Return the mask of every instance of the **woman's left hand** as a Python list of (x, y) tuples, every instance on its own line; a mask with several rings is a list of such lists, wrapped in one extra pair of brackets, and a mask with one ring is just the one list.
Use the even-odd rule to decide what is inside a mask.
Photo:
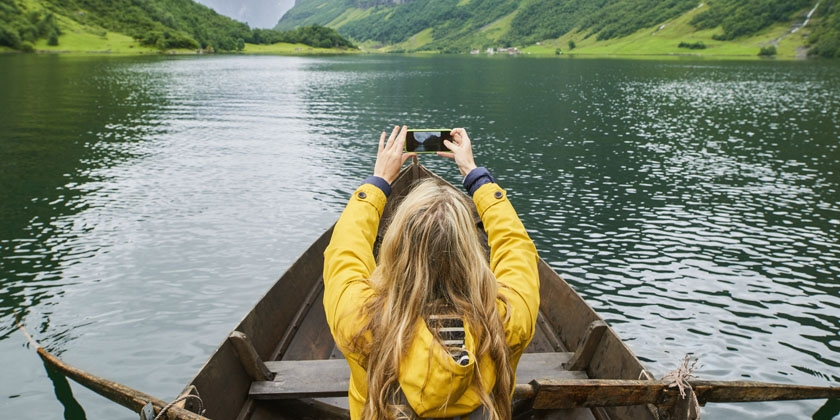
[(386, 143), (386, 131), (381, 133), (376, 161), (373, 175), (383, 178), (390, 184), (396, 179), (404, 162), (409, 158), (416, 155), (416, 153), (404, 153), (404, 147), (406, 136), (407, 126), (395, 126)]

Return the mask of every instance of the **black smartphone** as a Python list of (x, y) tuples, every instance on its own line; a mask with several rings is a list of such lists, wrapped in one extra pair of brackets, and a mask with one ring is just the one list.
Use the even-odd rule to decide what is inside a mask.
[(405, 152), (422, 153), (434, 153), (438, 151), (449, 151), (443, 144), (443, 140), (451, 140), (450, 129), (409, 129), (406, 136), (405, 147)]

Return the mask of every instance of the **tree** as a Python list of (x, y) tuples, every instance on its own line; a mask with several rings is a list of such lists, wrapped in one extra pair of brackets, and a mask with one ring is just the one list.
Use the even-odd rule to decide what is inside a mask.
[(58, 46), (59, 44), (59, 35), (57, 31), (53, 30), (49, 32), (47, 44), (50, 46)]
[(20, 49), (21, 43), (21, 39), (17, 31), (12, 28), (0, 27), (0, 45), (8, 46), (14, 49)]
[(572, 50), (576, 48), (576, 42), (575, 44), (574, 40), (569, 40), (568, 43), (569, 49)]

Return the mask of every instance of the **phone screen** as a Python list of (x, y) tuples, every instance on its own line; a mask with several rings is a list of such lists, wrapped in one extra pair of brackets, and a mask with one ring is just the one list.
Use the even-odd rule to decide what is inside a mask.
[(443, 145), (443, 140), (451, 140), (450, 129), (409, 129), (406, 136), (405, 149), (407, 152), (422, 153), (433, 153), (439, 151), (450, 151)]

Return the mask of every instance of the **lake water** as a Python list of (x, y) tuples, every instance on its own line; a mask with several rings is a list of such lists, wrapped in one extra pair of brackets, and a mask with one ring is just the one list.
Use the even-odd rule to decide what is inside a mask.
[[(509, 193), (542, 255), (608, 322), (657, 377), (677, 367), (688, 352), (698, 358), (700, 379), (751, 380), (838, 386), (840, 373), (840, 64), (831, 62), (563, 59), (374, 56), (309, 58), (246, 56), (133, 58), (1, 55), (0, 66), (0, 417), (22, 419), (84, 418), (78, 409), (65, 411), (42, 364), (14, 323), (15, 313), (42, 344), (76, 366), (167, 400), (174, 398), (247, 311), (309, 244), (335, 221), (351, 191), (372, 171), (379, 132), (400, 123), (416, 127), (465, 127), (472, 136), (477, 162), (490, 168)], [(706, 406), (704, 418), (836, 418), (840, 403), (821, 401)], [(73, 392), (88, 418), (134, 419), (137, 415), (73, 384)], [(421, 162), (454, 183), (460, 179), (451, 162), (423, 156)]]

